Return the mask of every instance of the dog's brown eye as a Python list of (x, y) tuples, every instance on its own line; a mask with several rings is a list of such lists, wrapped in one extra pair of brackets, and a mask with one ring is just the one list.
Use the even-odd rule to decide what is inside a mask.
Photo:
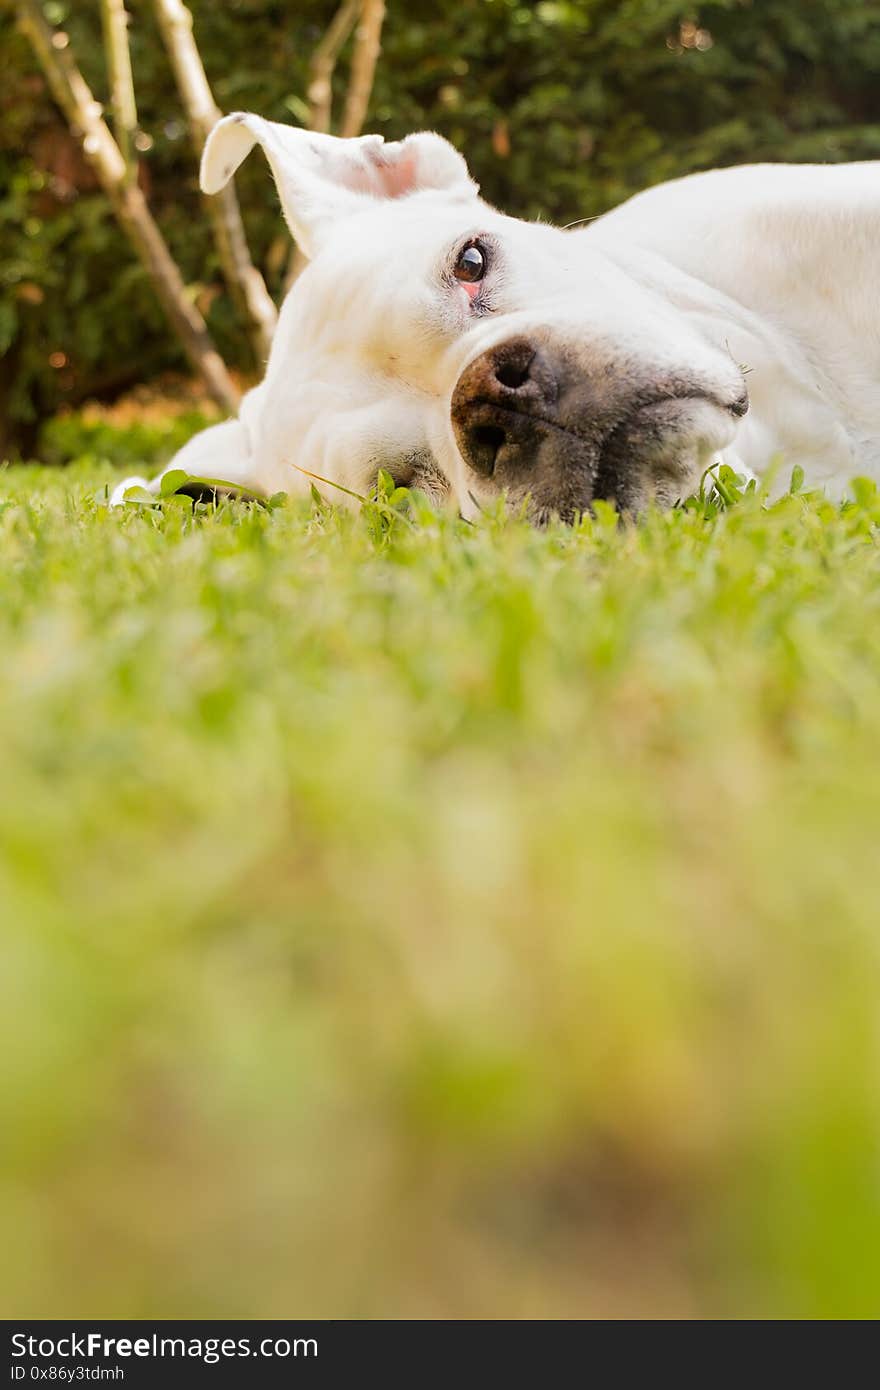
[(477, 244), (471, 244), (463, 249), (455, 264), (454, 273), (457, 280), (467, 283), (477, 283), (483, 279), (486, 271), (486, 255)]

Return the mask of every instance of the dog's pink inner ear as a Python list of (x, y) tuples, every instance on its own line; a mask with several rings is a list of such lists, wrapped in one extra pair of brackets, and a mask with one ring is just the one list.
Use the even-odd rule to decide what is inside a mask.
[(465, 161), (451, 145), (433, 132), (422, 132), (408, 137), (400, 142), (364, 145), (363, 150), (376, 183), (365, 191), (392, 199), (399, 198), (420, 190), (446, 190), (460, 194), (477, 194), (477, 187), (471, 179)]
[(380, 179), (382, 191), (386, 197), (395, 199), (413, 192), (417, 186), (418, 159), (414, 150), (407, 151), (399, 158), (386, 163), (382, 163), (382, 152), (381, 147), (377, 152), (377, 169)]
[(354, 148), (340, 168), (335, 170), (330, 166), (325, 166), (325, 174), (340, 183), (351, 192), (394, 199), (407, 195), (418, 187), (418, 157), (415, 149), (407, 149), (404, 142), (394, 145), (384, 145), (378, 141), (374, 144), (365, 144)]

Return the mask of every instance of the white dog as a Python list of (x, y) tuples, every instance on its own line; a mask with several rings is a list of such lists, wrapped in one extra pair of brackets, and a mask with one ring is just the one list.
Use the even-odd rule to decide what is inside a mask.
[(880, 162), (833, 166), (749, 166), (691, 176), (651, 189), (581, 229), (563, 230), (508, 218), (481, 201), (462, 157), (438, 134), (418, 133), (391, 145), (374, 135), (346, 141), (237, 113), (218, 122), (205, 147), (200, 182), (208, 194), (222, 189), (256, 142), (268, 156), (288, 223), (310, 261), (283, 306), (264, 380), (244, 398), (238, 419), (213, 426), (191, 440), (168, 467), (263, 494), (308, 491), (314, 474), (324, 495), (345, 501), (332, 484), (366, 494), (381, 466), (398, 481), (450, 499), (466, 516), (502, 491), (539, 521), (554, 513), (570, 519), (601, 497), (634, 512), (652, 498), (664, 505), (688, 494), (715, 459), (760, 475), (774, 462), (803, 467), (807, 481), (840, 496), (853, 474), (880, 475)]

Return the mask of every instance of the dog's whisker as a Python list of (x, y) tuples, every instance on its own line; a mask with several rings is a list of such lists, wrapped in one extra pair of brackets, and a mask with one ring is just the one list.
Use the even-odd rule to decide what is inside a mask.
[(348, 495), (365, 504), (369, 499), (337, 482), (317, 474), (289, 460), (284, 460), (286, 464), (312, 480), (334, 488)]

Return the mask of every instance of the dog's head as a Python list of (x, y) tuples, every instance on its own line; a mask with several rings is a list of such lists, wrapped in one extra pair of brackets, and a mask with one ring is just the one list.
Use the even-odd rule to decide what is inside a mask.
[(574, 516), (600, 497), (636, 511), (652, 497), (665, 504), (689, 492), (715, 453), (729, 443), (748, 404), (742, 374), (723, 347), (715, 343), (685, 277), (641, 252), (613, 243), (599, 228), (573, 232), (505, 217), (482, 201), (461, 156), (440, 136), (424, 132), (390, 145), (373, 135), (346, 141), (238, 114), (221, 120), (206, 144), (201, 174), (205, 192), (220, 190), (256, 142), (264, 148), (275, 176), (285, 216), (309, 262), (284, 304), (264, 383), (253, 451), (357, 492), (367, 491), (381, 467), (402, 484), (421, 487), (437, 497), (447, 493), (466, 514), (504, 491), (516, 504), (526, 499), (533, 517)]

